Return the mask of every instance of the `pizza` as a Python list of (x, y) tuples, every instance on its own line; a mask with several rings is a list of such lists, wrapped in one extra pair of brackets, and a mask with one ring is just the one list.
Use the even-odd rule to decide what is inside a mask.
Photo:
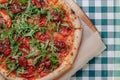
[(0, 63), (0, 72), (6, 79), (13, 80), (55, 80), (69, 70), (72, 66), (76, 57), (78, 52), (77, 53), (80, 44), (82, 33), (82, 28), (79, 21), (78, 17), (75, 15), (74, 11), (70, 9), (68, 4), (63, 0), (0, 0)]

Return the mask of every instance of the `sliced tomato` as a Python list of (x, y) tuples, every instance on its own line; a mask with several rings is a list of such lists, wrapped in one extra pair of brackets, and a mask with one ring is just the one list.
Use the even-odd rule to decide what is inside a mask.
[(31, 24), (35, 23), (33, 22), (35, 21), (30, 18), (28, 18), (27, 21)]
[(66, 45), (63, 41), (57, 40), (55, 40), (54, 43), (57, 48), (65, 48), (66, 46)]
[(4, 22), (5, 24), (5, 21), (1, 16), (0, 19), (0, 24), (1, 26)]
[(61, 54), (62, 53), (63, 54), (67, 52), (67, 49), (65, 48), (64, 49), (60, 49), (60, 50), (56, 52)]
[(28, 49), (30, 47), (29, 38), (25, 37), (23, 39), (23, 43)]
[(18, 43), (22, 42), (23, 39), (22, 36), (19, 36), (17, 41)]
[(52, 60), (48, 60), (44, 62), (45, 64), (45, 66), (48, 70), (50, 67), (52, 62), (50, 61)]
[(8, 14), (6, 10), (0, 10), (0, 14), (3, 18), (5, 21), (8, 28), (11, 28), (12, 22), (12, 20)]
[(35, 72), (34, 74), (34, 65), (33, 67), (32, 65), (28, 67), (28, 71), (25, 73), (21, 75), (26, 78), (30, 78), (34, 76)]
[(42, 72), (44, 70), (45, 64), (46, 63), (40, 63), (39, 68), (37, 70), (38, 73)]
[(44, 33), (40, 32), (37, 32), (36, 35), (36, 39), (39, 40), (44, 43), (48, 40), (50, 40), (50, 33), (48, 32)]
[(10, 42), (6, 37), (2, 42), (2, 44), (7, 46), (8, 48), (10, 46)]
[(0, 4), (4, 4), (8, 3), (8, 0), (0, 0)]
[(61, 53), (63, 54), (66, 53), (67, 49), (67, 46), (65, 42), (61, 39), (57, 39), (54, 41), (54, 45), (59, 49), (55, 52), (58, 53), (62, 54)]
[(42, 71), (40, 74), (40, 77), (43, 77), (50, 73), (47, 69), (46, 71)]
[(47, 0), (47, 1), (49, 4), (52, 3), (56, 4), (58, 1), (59, 0)]
[(43, 17), (40, 17), (39, 22), (39, 26), (41, 27), (45, 27), (47, 23), (47, 18), (45, 16), (41, 16)]
[(61, 16), (60, 13), (56, 12), (52, 12), (51, 14), (52, 18), (53, 21), (57, 21), (61, 20)]
[(23, 11), (22, 8), (22, 6), (20, 4), (14, 3), (10, 5), (10, 10), (11, 10), (13, 14), (19, 13)]
[(8, 39), (4, 39), (4, 40), (0, 42), (0, 53), (4, 53), (5, 56), (9, 55), (12, 49), (10, 47), (10, 43)]
[(19, 0), (14, 0), (13, 3), (18, 4), (19, 2)]
[(23, 48), (29, 51), (30, 51), (30, 42), (29, 38), (25, 37), (23, 38), (20, 38), (22, 37), (18, 38), (18, 42), (22, 42), (22, 45), (21, 43), (20, 48)]
[(24, 52), (24, 56), (28, 54), (30, 51), (30, 39), (27, 37), (23, 37), (19, 36), (18, 40), (17, 40), (20, 45), (20, 50), (23, 54)]
[(19, 65), (25, 68), (27, 68), (28, 63), (26, 58), (23, 56), (22, 56), (17, 60), (19, 61)]
[(10, 48), (9, 48), (5, 50), (4, 55), (7, 56), (11, 53), (12, 49)]
[(61, 27), (60, 28), (60, 34), (64, 35), (62, 36), (66, 36), (70, 35), (71, 31), (69, 28), (63, 26)]
[(40, 1), (36, 0), (32, 0), (32, 4), (35, 5), (37, 5), (38, 8), (42, 8), (46, 5), (45, 4), (44, 0), (38, 0)]

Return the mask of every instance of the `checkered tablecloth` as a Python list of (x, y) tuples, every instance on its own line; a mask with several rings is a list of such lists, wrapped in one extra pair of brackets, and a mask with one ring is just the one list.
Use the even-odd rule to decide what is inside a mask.
[(114, 63), (115, 61), (114, 75), (114, 80), (120, 80), (120, 0), (116, 0), (115, 5), (116, 5), (115, 8), (115, 60)]
[[(120, 56), (120, 52), (119, 54), (118, 49), (120, 50), (120, 46), (119, 48), (118, 43), (120, 42), (117, 37), (120, 35), (116, 35), (116, 33), (120, 33), (118, 30), (119, 29), (120, 31), (120, 27), (117, 27), (115, 31), (115, 1), (118, 1), (116, 0), (76, 0), (76, 3), (80, 5), (80, 6), (83, 10), (89, 17), (93, 23), (97, 28), (98, 29), (105, 44), (107, 48), (106, 49), (100, 56), (96, 57), (90, 61), (89, 62), (88, 64), (84, 66), (82, 70), (80, 70), (75, 74), (73, 75), (72, 79), (77, 80), (114, 80), (114, 76), (119, 77), (120, 77), (120, 71), (119, 73), (118, 71), (118, 67), (119, 67), (120, 70), (120, 64), (119, 66), (116, 66), (116, 71), (114, 71), (114, 60), (116, 60), (116, 64), (119, 63), (120, 63), (120, 57), (118, 57), (117, 58), (118, 54)], [(118, 24), (120, 24), (120, 17), (119, 20)], [(115, 50), (115, 46), (117, 45), (117, 47)], [(119, 6), (119, 10), (120, 12), (120, 8)], [(115, 54), (116, 52), (116, 56)], [(115, 74), (113, 73), (115, 72)], [(118, 72), (119, 74), (118, 76)], [(119, 78), (118, 80), (120, 80)]]

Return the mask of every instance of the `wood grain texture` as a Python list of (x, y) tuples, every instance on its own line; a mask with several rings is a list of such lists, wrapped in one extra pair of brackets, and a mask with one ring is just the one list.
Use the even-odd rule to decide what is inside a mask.
[(81, 11), (83, 10), (72, 0), (64, 0), (75, 13), (84, 23), (88, 26), (95, 32), (97, 31), (98, 32), (97, 28), (96, 28), (88, 17), (84, 12), (85, 11)]

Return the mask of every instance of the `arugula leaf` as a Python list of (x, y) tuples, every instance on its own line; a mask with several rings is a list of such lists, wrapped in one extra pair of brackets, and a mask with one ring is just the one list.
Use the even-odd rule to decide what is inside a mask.
[(47, 8), (42, 8), (41, 10), (41, 14), (46, 14), (47, 12)]
[(24, 4), (27, 3), (28, 0), (19, 0), (20, 2), (20, 3)]
[(62, 7), (62, 5), (60, 5), (56, 8), (57, 12), (59, 12), (60, 14)]
[(56, 67), (59, 62), (58, 57), (55, 53), (51, 53), (50, 59), (52, 62), (52, 67)]
[(0, 9), (6, 9), (6, 5), (4, 5), (0, 4)]
[(19, 52), (19, 53), (16, 54), (18, 55), (14, 54), (12, 55), (12, 59), (13, 57), (16, 61), (16, 64), (20, 64), (18, 62), (18, 60), (22, 55), (23, 54)]
[(11, 4), (13, 1), (14, 0), (9, 0), (9, 4)]
[(28, 59), (33, 58), (37, 56), (37, 53), (34, 52), (29, 54), (25, 57)]
[(57, 32), (59, 32), (59, 27), (61, 22), (59, 22), (55, 25), (57, 26), (54, 26), (54, 30)]
[(47, 19), (50, 21), (52, 19), (51, 12), (52, 11), (48, 11), (47, 14)]
[(19, 51), (19, 43), (18, 45), (17, 41), (13, 40), (9, 42), (11, 42), (12, 49), (12, 53), (15, 54)]
[(52, 50), (50, 57), (51, 62), (52, 60), (52, 68), (56, 68), (59, 62), (59, 58), (58, 60), (59, 57), (56, 53), (55, 55), (56, 47), (54, 45), (54, 41), (52, 41), (50, 45), (52, 49), (51, 52)]
[(66, 24), (61, 24), (61, 26), (70, 27), (69, 24), (65, 23)]
[(42, 59), (41, 58), (43, 57), (39, 56), (35, 58), (33, 62), (33, 65), (36, 67), (39, 65)]
[[(47, 49), (49, 45), (49, 41), (48, 41), (44, 44), (40, 42), (36, 42), (36, 45), (40, 52), (40, 56), (36, 57), (33, 62), (34, 67), (35, 66), (39, 65), (40, 62), (45, 59), (46, 55), (47, 55), (48, 51)], [(34, 56), (34, 54), (30, 54), (33, 56)]]
[(9, 58), (6, 63), (9, 70), (8, 73), (8, 75), (18, 67), (18, 64), (11, 62)]
[(21, 75), (19, 74), (23, 74), (27, 71), (22, 67), (18, 67), (16, 71), (17, 76)]
[(65, 17), (64, 16), (66, 12), (65, 10), (62, 10), (62, 5), (59, 5), (58, 7), (53, 10), (59, 13), (60, 13), (61, 17)]
[(13, 18), (14, 15), (13, 14), (11, 11), (12, 10), (7, 9), (7, 11), (10, 17)]

